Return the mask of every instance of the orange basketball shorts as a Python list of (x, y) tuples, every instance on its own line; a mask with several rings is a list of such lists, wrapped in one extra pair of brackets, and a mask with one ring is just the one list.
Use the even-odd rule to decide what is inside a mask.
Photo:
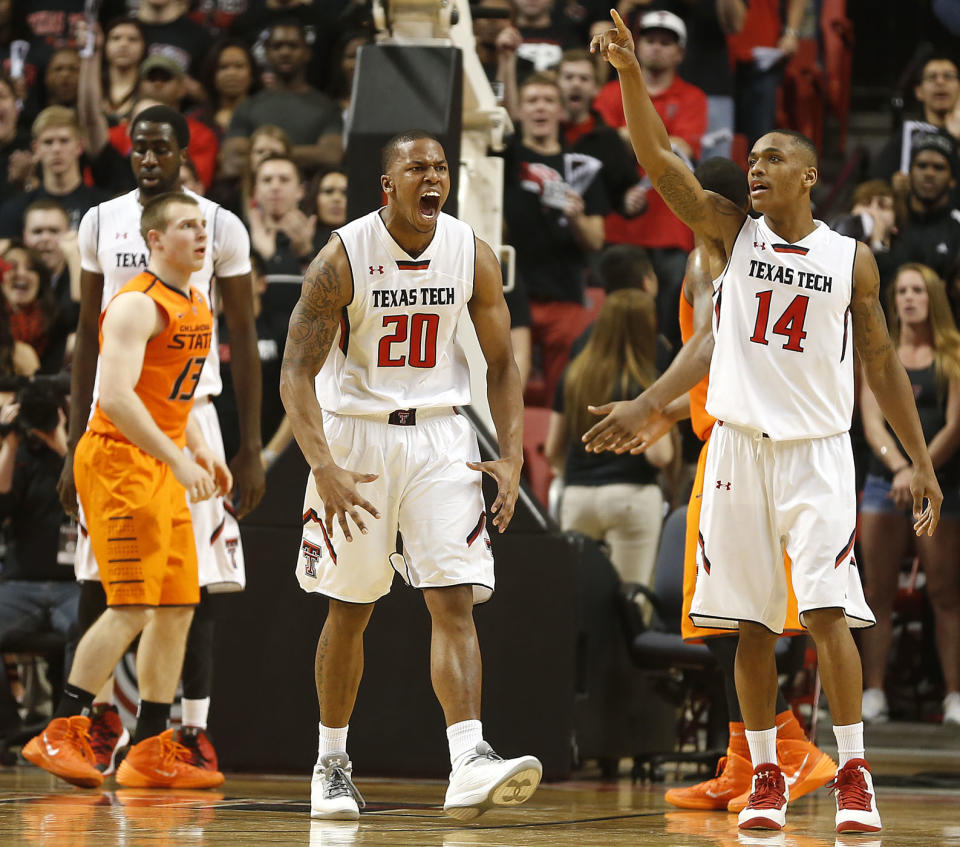
[[(737, 630), (696, 627), (689, 618), (689, 614), (696, 585), (697, 569), (696, 557), (705, 469), (709, 436), (701, 448), (698, 461), (697, 470), (689, 502), (686, 521), (681, 629), (682, 638), (686, 641), (693, 642), (712, 637), (737, 635)], [(788, 596), (786, 617), (784, 625), (784, 636), (805, 632), (799, 621), (797, 600), (792, 587), (790, 572), (791, 565), (789, 557), (784, 553), (784, 560), (787, 573)]]
[(195, 543), (185, 491), (168, 466), (129, 443), (106, 437), (88, 430), (77, 444), (74, 459), (74, 479), (108, 606), (158, 606), (193, 605), (199, 602), (198, 568)]

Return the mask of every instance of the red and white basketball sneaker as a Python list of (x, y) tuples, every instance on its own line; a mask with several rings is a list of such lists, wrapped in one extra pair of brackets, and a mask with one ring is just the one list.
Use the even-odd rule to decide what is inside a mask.
[(836, 816), (836, 833), (877, 832), (882, 829), (881, 820), (877, 809), (871, 772), (865, 759), (857, 758), (849, 761), (842, 767), (838, 769), (835, 780), (828, 785), (835, 796), (837, 809)]
[(754, 829), (782, 830), (785, 824), (785, 816), (789, 798), (789, 789), (779, 765), (767, 763), (759, 765), (754, 770), (751, 793), (745, 806), (738, 815), (738, 828), (747, 830)]

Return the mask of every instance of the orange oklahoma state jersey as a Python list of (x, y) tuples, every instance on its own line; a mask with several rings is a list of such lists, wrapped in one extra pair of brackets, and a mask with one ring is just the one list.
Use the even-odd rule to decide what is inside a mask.
[[(708, 414), (705, 409), (709, 377), (705, 377), (689, 391), (691, 418), (691, 424), (694, 431), (701, 441), (706, 441), (711, 432), (716, 419)], [(679, 313), (679, 320), (682, 342), (686, 343), (694, 333), (693, 320), (693, 307), (687, 300), (682, 289), (680, 298)]]
[[(165, 328), (147, 343), (141, 373), (134, 390), (161, 430), (181, 448), (186, 444), (186, 426), (194, 395), (211, 343), (213, 317), (205, 301), (196, 288), (191, 286), (188, 294), (165, 283), (150, 271), (144, 271), (121, 288), (115, 297), (126, 292), (139, 291), (149, 296), (168, 320)], [(88, 427), (91, 431), (123, 441), (129, 441), (102, 410), (98, 402)], [(109, 307), (101, 313), (99, 342), (101, 351), (103, 346), (102, 323)]]

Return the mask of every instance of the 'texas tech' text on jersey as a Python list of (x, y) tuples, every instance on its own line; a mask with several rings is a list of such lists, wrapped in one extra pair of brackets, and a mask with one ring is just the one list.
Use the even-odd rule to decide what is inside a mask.
[(714, 285), (714, 331), (716, 342), (710, 369), (706, 410), (719, 420), (763, 432), (778, 440), (823, 437), (849, 430), (853, 406), (853, 336), (850, 312), (856, 240), (836, 233), (817, 220), (815, 230), (796, 244), (785, 243), (762, 219), (747, 219), (739, 232), (726, 269)]
[(350, 415), (376, 414), (401, 409), (465, 405), (472, 402), (467, 357), (456, 339), (458, 322), (473, 293), (476, 244), (472, 227), (441, 212), (431, 244), (416, 259), (410, 257), (392, 238), (377, 210), (336, 230), (347, 254), (353, 280), (353, 298), (342, 314), (339, 335), (315, 381), (319, 405), (327, 411)]

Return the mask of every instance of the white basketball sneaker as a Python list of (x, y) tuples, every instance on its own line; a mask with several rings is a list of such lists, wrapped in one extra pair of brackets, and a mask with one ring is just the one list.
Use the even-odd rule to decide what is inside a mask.
[(877, 809), (871, 772), (865, 759), (858, 758), (849, 760), (843, 767), (838, 769), (836, 779), (828, 785), (836, 798), (836, 833), (868, 833), (877, 832), (882, 829), (881, 820)]
[(359, 809), (365, 806), (363, 797), (352, 782), (352, 764), (345, 753), (334, 752), (323, 755), (314, 770), (311, 785), (311, 817), (332, 820), (359, 820)]
[(744, 830), (782, 830), (785, 824), (785, 818), (789, 797), (789, 787), (779, 766), (772, 764), (761, 764), (756, 767), (753, 774), (751, 791), (746, 805), (740, 812), (738, 818), (738, 828)]
[(460, 820), (471, 820), (494, 806), (513, 806), (521, 804), (530, 798), (538, 786), (542, 775), (542, 764), (533, 755), (505, 760), (495, 753), (487, 742), (479, 742), (474, 751), (462, 757), (451, 774), (444, 804), (444, 813)]

